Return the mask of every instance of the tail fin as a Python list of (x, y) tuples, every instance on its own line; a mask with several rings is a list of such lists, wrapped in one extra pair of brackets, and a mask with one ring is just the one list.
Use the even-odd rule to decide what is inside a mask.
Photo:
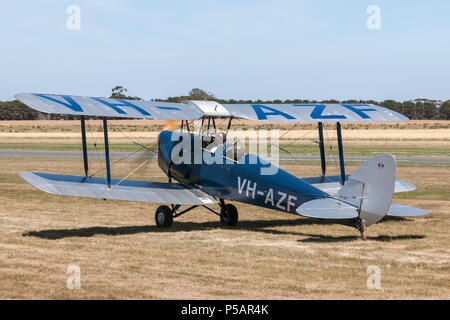
[(391, 206), (395, 186), (396, 166), (396, 162), (393, 156), (389, 154), (382, 154), (369, 159), (358, 169), (351, 175), (343, 187), (337, 193), (332, 196), (336, 199), (340, 199), (359, 208), (359, 217), (366, 226), (372, 225), (382, 219), (388, 212)]

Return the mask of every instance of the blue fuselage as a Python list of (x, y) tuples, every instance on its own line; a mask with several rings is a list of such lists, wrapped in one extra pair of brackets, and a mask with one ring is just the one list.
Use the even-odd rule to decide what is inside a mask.
[[(329, 197), (328, 194), (276, 166), (271, 164), (255, 155), (247, 154), (237, 161), (233, 161), (225, 157), (225, 148), (219, 148), (213, 153), (204, 149), (201, 144), (196, 145), (194, 140), (200, 136), (191, 134), (182, 134), (170, 131), (162, 131), (159, 137), (158, 163), (160, 167), (167, 175), (183, 184), (198, 188), (215, 197), (222, 199), (242, 202), (289, 213), (296, 213), (296, 208), (303, 203), (315, 199)], [(190, 148), (186, 148), (180, 151), (179, 143), (182, 138), (190, 140)], [(217, 155), (216, 160), (211, 163), (211, 157)]]

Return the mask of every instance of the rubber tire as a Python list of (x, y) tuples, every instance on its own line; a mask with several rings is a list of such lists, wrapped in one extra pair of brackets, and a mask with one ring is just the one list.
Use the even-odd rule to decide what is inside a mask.
[(223, 226), (233, 226), (237, 224), (238, 222), (238, 211), (236, 207), (234, 205), (230, 204), (226, 204), (223, 208), (222, 206), (221, 212), (220, 221)]
[(171, 208), (165, 205), (162, 205), (156, 209), (155, 215), (155, 219), (156, 225), (159, 228), (170, 228), (173, 224), (173, 216)]

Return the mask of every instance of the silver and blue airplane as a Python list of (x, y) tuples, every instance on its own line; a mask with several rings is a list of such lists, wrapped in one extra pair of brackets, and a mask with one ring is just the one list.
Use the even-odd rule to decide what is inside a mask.
[[(220, 217), (221, 225), (234, 226), (238, 221), (238, 210), (228, 201), (235, 201), (306, 217), (321, 219), (331, 219), (338, 223), (353, 226), (358, 230), (365, 241), (364, 229), (378, 222), (386, 216), (408, 217), (425, 215), (429, 213), (422, 209), (392, 203), (394, 193), (412, 191), (417, 188), (412, 184), (396, 178), (396, 160), (391, 154), (382, 154), (370, 158), (350, 176), (345, 173), (341, 128), (342, 122), (391, 122), (408, 121), (407, 117), (383, 107), (366, 104), (223, 104), (213, 101), (186, 101), (179, 103), (125, 100), (48, 94), (22, 93), (15, 97), (32, 108), (45, 113), (64, 114), (80, 116), (85, 176), (59, 175), (46, 173), (24, 172), (19, 175), (27, 182), (43, 191), (58, 195), (162, 203), (155, 211), (155, 221), (158, 228), (172, 227), (173, 219), (199, 206), (204, 207)], [(254, 154), (247, 154), (235, 144), (226, 141), (226, 133), (217, 133), (214, 121), (219, 118), (228, 120), (228, 131), (234, 119), (245, 119), (265, 122), (318, 123), (322, 176), (299, 178)], [(161, 119), (181, 122), (181, 130), (163, 130), (158, 136), (158, 165), (168, 177), (168, 183), (111, 179), (107, 118)], [(103, 121), (106, 169), (106, 177), (94, 177), (89, 174), (85, 117), (101, 117)], [(340, 175), (327, 176), (323, 134), (323, 123), (336, 123), (339, 151)], [(201, 120), (202, 124), (197, 133), (192, 127), (192, 120)], [(205, 154), (224, 161), (205, 162)], [(207, 120), (209, 130), (211, 123), (214, 130), (203, 131), (203, 125)], [(179, 148), (184, 141), (191, 148)], [(217, 203), (221, 210), (210, 208)], [(272, 174), (261, 174), (263, 169)], [(189, 207), (181, 210), (182, 205)]]

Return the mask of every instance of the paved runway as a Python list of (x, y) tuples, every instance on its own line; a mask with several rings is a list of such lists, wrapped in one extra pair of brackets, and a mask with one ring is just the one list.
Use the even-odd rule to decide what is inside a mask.
[[(60, 151), (38, 150), (0, 150), (0, 158), (40, 158), (63, 159), (82, 159), (82, 151)], [(396, 158), (397, 162), (404, 163), (444, 164), (450, 164), (450, 157), (428, 156), (398, 156)], [(143, 152), (139, 152), (129, 156), (131, 152), (110, 152), (111, 159), (119, 159), (127, 157), (126, 159), (145, 159), (150, 156), (152, 158), (156, 159), (156, 154), (151, 154)], [(303, 162), (320, 161), (319, 155), (297, 155), (293, 156), (287, 155), (280, 155), (280, 161), (290, 161)], [(345, 162), (362, 162), (368, 159), (368, 156), (345, 156)], [(104, 158), (104, 153), (100, 152), (97, 156), (97, 154), (93, 155), (95, 159), (99, 158)], [(333, 159), (328, 156), (327, 161), (333, 161)], [(90, 152), (89, 157), (91, 158), (92, 154)], [(338, 161), (337, 156), (335, 161)]]

